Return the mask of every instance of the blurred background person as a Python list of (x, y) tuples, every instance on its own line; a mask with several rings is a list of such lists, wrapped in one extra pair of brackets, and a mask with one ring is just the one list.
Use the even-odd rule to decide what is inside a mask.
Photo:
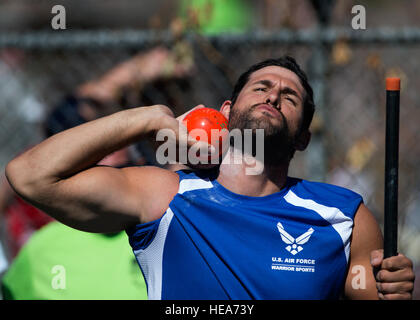
[[(7, 240), (6, 244), (10, 249), (10, 269), (4, 274), (2, 290), (5, 299), (147, 299), (144, 281), (132, 255), (131, 249), (128, 245), (125, 233), (109, 234), (88, 234), (67, 227), (58, 222), (54, 222), (44, 228), (52, 219), (17, 196), (4, 178), (0, 191), (0, 208), (5, 220), (4, 227)], [(143, 86), (150, 82), (161, 79), (187, 76), (193, 65), (178, 63), (170, 51), (161, 46), (139, 54), (115, 67), (99, 78), (80, 85), (73, 93), (66, 96), (48, 115), (44, 127), (46, 137), (113, 112), (115, 110), (122, 109), (121, 102), (127, 95), (140, 93)], [(147, 145), (141, 144), (123, 148), (102, 159), (98, 164), (116, 167), (151, 164), (155, 159), (147, 157)], [(50, 284), (54, 275), (50, 272), (56, 264), (65, 268), (69, 286), (64, 290), (59, 290)], [(118, 261), (116, 268), (109, 261)]]

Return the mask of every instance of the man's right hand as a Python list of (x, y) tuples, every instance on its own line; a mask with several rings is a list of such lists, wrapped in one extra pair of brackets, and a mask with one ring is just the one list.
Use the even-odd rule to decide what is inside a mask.
[[(205, 107), (200, 104), (180, 116), (176, 118), (175, 117), (171, 109), (163, 105), (158, 105), (151, 107), (155, 115), (153, 118), (151, 134), (152, 141), (157, 151), (157, 156), (159, 159), (159, 153), (158, 146), (165, 142), (170, 149), (171, 145), (177, 151), (174, 159), (170, 159), (172, 163), (182, 161), (184, 162), (182, 163), (193, 168), (198, 166), (189, 162), (190, 158), (188, 155), (190, 148), (194, 147), (194, 150), (205, 150), (205, 157), (197, 157), (197, 159), (207, 159), (210, 154), (216, 152), (213, 146), (204, 141), (198, 141), (193, 137), (188, 134), (187, 129), (183, 123), (185, 116), (194, 110)], [(214, 165), (208, 164), (203, 165), (198, 165), (202, 168), (207, 168), (214, 167)], [(158, 162), (164, 166), (168, 163), (161, 163), (158, 158)], [(168, 141), (162, 139), (162, 137), (168, 137)], [(181, 153), (185, 153), (183, 157), (180, 156)]]

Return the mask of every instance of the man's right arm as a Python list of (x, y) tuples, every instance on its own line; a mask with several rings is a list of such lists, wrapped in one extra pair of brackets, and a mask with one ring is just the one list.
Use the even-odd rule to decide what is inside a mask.
[(129, 109), (89, 122), (54, 135), (11, 161), (6, 168), (6, 175), (14, 190), (27, 201), (63, 223), (79, 230), (94, 232), (113, 232), (122, 230), (137, 223), (142, 223), (159, 218), (164, 212), (178, 189), (178, 177), (176, 173), (156, 167), (132, 167), (120, 169), (94, 165), (100, 160), (111, 153), (148, 136), (163, 128), (168, 128), (178, 132), (178, 123), (169, 108), (162, 106), (153, 106)]

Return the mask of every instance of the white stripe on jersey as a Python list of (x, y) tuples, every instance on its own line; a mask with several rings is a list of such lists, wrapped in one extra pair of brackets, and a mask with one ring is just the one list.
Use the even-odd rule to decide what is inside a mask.
[(287, 202), (295, 206), (306, 208), (312, 210), (316, 212), (323, 218), (328, 221), (340, 236), (342, 240), (345, 249), (345, 253), (347, 261), (349, 260), (350, 248), (350, 239), (352, 231), (353, 224), (353, 220), (345, 215), (340, 209), (334, 207), (330, 207), (322, 205), (312, 200), (300, 198), (295, 193), (290, 190), (284, 198)]
[(206, 189), (211, 188), (214, 186), (213, 185), (210, 181), (206, 181), (201, 179), (185, 179), (180, 182), (178, 194), (182, 194), (185, 192), (200, 189)]
[(162, 290), (162, 276), (163, 254), (164, 246), (170, 223), (173, 217), (173, 212), (169, 207), (168, 209), (162, 218), (155, 236), (153, 240), (147, 248), (134, 251), (135, 254), (144, 274), (147, 285), (148, 299), (153, 300), (161, 300)]
[[(148, 299), (153, 300), (161, 300), (162, 292), (162, 275), (163, 253), (166, 238), (170, 224), (174, 215), (172, 210), (169, 207), (159, 223), (159, 227), (153, 240), (147, 248), (134, 251), (135, 254), (144, 274), (144, 276), (148, 286)], [(199, 179), (185, 179), (180, 182), (178, 193), (182, 194), (185, 192), (200, 189), (212, 188), (213, 186), (212, 182)]]

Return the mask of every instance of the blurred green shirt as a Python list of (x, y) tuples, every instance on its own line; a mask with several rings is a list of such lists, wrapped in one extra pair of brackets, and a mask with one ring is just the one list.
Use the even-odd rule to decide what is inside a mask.
[(127, 235), (123, 232), (108, 235), (89, 233), (76, 230), (57, 222), (52, 222), (35, 233), (21, 250), (2, 279), (3, 298), (20, 300), (45, 299), (53, 300), (57, 299), (66, 300), (100, 300), (104, 299), (115, 300), (124, 299), (128, 300), (141, 299), (147, 299), (146, 285), (128, 242)]

